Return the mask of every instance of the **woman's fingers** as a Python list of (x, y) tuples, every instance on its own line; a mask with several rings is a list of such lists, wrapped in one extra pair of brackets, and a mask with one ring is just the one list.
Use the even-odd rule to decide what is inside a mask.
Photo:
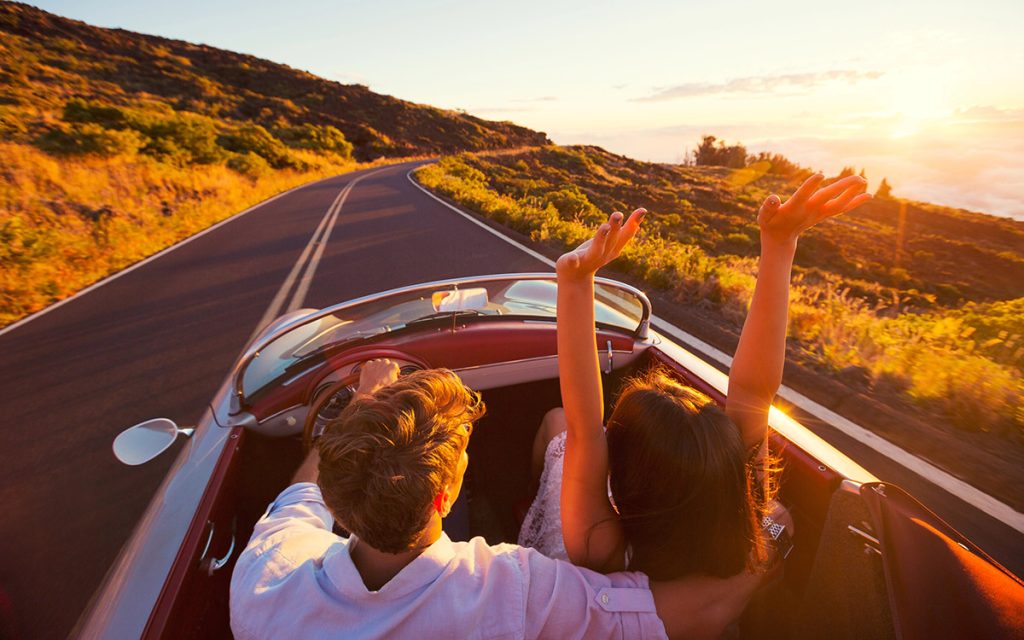
[(806, 202), (807, 206), (814, 208), (822, 205), (841, 194), (847, 189), (855, 185), (866, 185), (866, 180), (859, 176), (854, 175), (839, 180), (817, 191)]
[(608, 255), (614, 256), (614, 252), (618, 244), (619, 238), (621, 234), (623, 224), (624, 216), (621, 212), (614, 212), (609, 218), (608, 223), (610, 226), (602, 256), (603, 261), (607, 262), (612, 258)]
[(759, 224), (767, 224), (773, 219), (778, 212), (781, 202), (780, 198), (776, 195), (772, 193), (764, 202), (759, 210), (758, 219)]
[(605, 253), (609, 236), (612, 226), (608, 223), (604, 223), (598, 229), (587, 252), (589, 254), (599, 258), (603, 257)]
[(790, 198), (786, 204), (792, 206), (798, 206), (807, 201), (824, 178), (824, 174), (816, 173), (809, 177), (797, 190)]
[(637, 208), (629, 217), (623, 225), (615, 244), (612, 248), (611, 254), (613, 258), (618, 256), (622, 250), (631, 240), (637, 232), (643, 219), (647, 212), (642, 208)]
[(842, 214), (852, 210), (861, 205), (869, 201), (874, 197), (869, 193), (863, 193), (853, 198), (842, 210)]
[(822, 213), (829, 216), (838, 214), (844, 211), (847, 204), (851, 202), (854, 198), (863, 193), (866, 188), (866, 182), (857, 182), (846, 188), (842, 193), (828, 201), (822, 207)]

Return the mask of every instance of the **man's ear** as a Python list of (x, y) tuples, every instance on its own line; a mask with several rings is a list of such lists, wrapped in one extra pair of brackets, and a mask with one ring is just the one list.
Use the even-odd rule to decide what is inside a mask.
[(450, 489), (450, 485), (446, 485), (438, 495), (434, 504), (439, 515), (443, 518), (449, 514), (451, 510), (453, 501)]

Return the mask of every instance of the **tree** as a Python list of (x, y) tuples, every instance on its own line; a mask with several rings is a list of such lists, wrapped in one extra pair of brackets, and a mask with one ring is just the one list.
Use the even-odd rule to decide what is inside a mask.
[(891, 185), (888, 183), (886, 178), (883, 178), (874, 196), (880, 199), (888, 199), (892, 197), (891, 192), (892, 192)]
[(795, 177), (803, 175), (810, 175), (810, 170), (804, 168), (778, 153), (761, 152), (756, 155), (748, 159), (750, 165), (760, 162), (767, 162), (769, 167), (767, 173), (787, 177)]
[(699, 166), (723, 166), (733, 168), (743, 168), (747, 162), (747, 150), (742, 144), (727, 145), (712, 135), (705, 135), (695, 153), (695, 164)]

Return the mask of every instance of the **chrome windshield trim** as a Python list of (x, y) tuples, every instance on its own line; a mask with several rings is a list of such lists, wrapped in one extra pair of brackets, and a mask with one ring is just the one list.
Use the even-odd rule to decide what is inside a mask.
[[(301, 326), (347, 309), (393, 296), (442, 287), (456, 287), (474, 283), (490, 282), (506, 280), (556, 280), (557, 276), (553, 273), (533, 272), (483, 275), (442, 280), (401, 287), (365, 296), (324, 308), (281, 326), (250, 346), (238, 361), (231, 373), (233, 384), (232, 414), (243, 410), (244, 391), (242, 387), (245, 371), (260, 351), (279, 337)], [(637, 327), (633, 332), (634, 337), (643, 340), (647, 339), (648, 330), (652, 307), (647, 295), (637, 288), (621, 282), (601, 277), (595, 277), (595, 284), (600, 284), (632, 294), (642, 303), (642, 315)]]

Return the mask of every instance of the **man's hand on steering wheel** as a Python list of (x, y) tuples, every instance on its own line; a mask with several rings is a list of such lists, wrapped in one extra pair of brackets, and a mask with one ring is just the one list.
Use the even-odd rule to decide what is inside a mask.
[(366, 361), (361, 365), (359, 384), (355, 396), (371, 396), (378, 390), (392, 383), (399, 377), (400, 369), (398, 364), (392, 360), (386, 358)]

